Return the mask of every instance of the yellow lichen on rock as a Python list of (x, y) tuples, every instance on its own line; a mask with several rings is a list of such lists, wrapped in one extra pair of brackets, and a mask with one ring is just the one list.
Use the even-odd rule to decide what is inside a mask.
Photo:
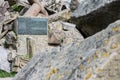
[(57, 76), (57, 79), (61, 79), (62, 77), (61, 73), (60, 75), (59, 73)]
[(92, 73), (90, 72), (88, 73), (87, 73), (84, 80), (87, 80), (91, 78), (92, 77)]
[(95, 73), (99, 73), (103, 71), (101, 68), (97, 68), (95, 71), (97, 72)]
[(114, 27), (112, 30), (115, 32), (119, 30), (119, 27)]
[(110, 53), (109, 52), (105, 52), (103, 53), (102, 53), (101, 57), (105, 58), (110, 56)]
[(92, 61), (90, 57), (87, 59), (87, 63), (90, 63)]
[(111, 49), (115, 49), (118, 48), (119, 44), (117, 41), (115, 44), (114, 42), (111, 46)]
[(93, 59), (97, 59), (98, 57), (96, 54), (96, 52), (93, 56)]
[(83, 69), (83, 65), (81, 64), (79, 67), (80, 71), (81, 70)]
[(59, 69), (57, 68), (55, 68), (51, 70), (47, 75), (46, 80), (50, 80), (50, 77), (57, 72), (58, 72)]
[(104, 43), (103, 43), (105, 46), (108, 45), (109, 41), (110, 40), (104, 40)]

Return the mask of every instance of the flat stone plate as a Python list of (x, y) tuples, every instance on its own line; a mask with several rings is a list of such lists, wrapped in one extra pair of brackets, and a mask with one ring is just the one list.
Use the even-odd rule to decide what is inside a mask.
[(18, 25), (18, 31), (17, 29), (18, 34), (25, 35), (47, 35), (48, 21), (48, 19), (46, 18), (40, 18), (26, 17), (18, 17), (17, 21)]

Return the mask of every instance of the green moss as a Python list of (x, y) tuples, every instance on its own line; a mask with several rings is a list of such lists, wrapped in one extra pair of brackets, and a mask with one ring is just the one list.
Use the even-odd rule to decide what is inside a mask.
[(30, 58), (30, 55), (26, 54), (27, 55), (19, 55), (19, 57), (25, 60), (29, 60), (28, 61), (33, 57)]
[(16, 73), (17, 72), (11, 72), (9, 73), (5, 71), (1, 70), (0, 71), (0, 78), (10, 77), (14, 77)]
[(20, 6), (16, 4), (15, 3), (12, 7), (13, 10), (20, 12), (24, 7), (22, 6)]
[(50, 33), (50, 26), (48, 24), (48, 33)]

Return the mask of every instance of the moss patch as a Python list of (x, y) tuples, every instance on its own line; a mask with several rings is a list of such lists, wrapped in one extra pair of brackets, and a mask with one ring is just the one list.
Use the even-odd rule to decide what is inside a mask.
[(11, 72), (9, 73), (5, 71), (1, 70), (0, 71), (0, 78), (10, 77), (14, 77), (16, 73), (17, 72)]

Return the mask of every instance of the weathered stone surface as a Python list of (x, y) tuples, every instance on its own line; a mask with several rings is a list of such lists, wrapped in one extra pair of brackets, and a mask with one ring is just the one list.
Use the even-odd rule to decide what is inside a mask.
[[(13, 80), (88, 80), (92, 77), (94, 72), (97, 70), (98, 72), (102, 70), (98, 68), (104, 66), (103, 64), (105, 64), (109, 61), (111, 57), (109, 56), (113, 56), (115, 51), (116, 55), (119, 55), (119, 48), (120, 43), (119, 39), (120, 33), (120, 20), (117, 21), (111, 24), (104, 30), (88, 38), (81, 42), (75, 42), (67, 46), (64, 46), (59, 49), (58, 48), (54, 48), (51, 50), (46, 50), (40, 53), (33, 57), (31, 61), (19, 72)], [(120, 78), (115, 75), (114, 80), (118, 80)], [(111, 58), (114, 59), (115, 56)], [(118, 59), (119, 58), (115, 59), (118, 60)], [(113, 66), (115, 66), (114, 64)], [(106, 74), (108, 74), (107, 72)], [(96, 73), (97, 75), (97, 72)]]
[(64, 35), (63, 31), (59, 31), (57, 30), (53, 32), (51, 32), (50, 31), (49, 36), (48, 43), (51, 44), (60, 45), (61, 44), (64, 37)]
[(60, 44), (64, 45), (73, 43), (75, 41), (76, 42), (78, 40), (82, 41), (83, 40), (83, 36), (79, 33), (77, 29), (75, 28), (76, 26), (77, 25), (66, 22), (60, 21), (56, 21), (58, 22), (51, 22), (53, 23), (49, 24), (49, 28), (48, 41), (49, 44), (55, 44), (60, 45)]
[(119, 19), (120, 19), (120, 14), (119, 16), (120, 11), (119, 6), (120, 8), (119, 2), (120, 4), (120, 0), (86, 0), (88, 1), (84, 0), (81, 2), (80, 3), (78, 7), (72, 14), (72, 19), (71, 17), (70, 21), (77, 25), (78, 30), (85, 36), (83, 37), (87, 37), (92, 35), (99, 31), (101, 31), (101, 30), (106, 28), (109, 24)]
[(62, 11), (55, 14), (49, 16), (48, 19), (49, 23), (56, 21), (61, 20), (63, 21), (64, 19), (64, 21), (70, 19), (70, 9), (66, 9)]
[(7, 5), (7, 1), (1, 0), (0, 3), (0, 24), (4, 24), (2, 23), (10, 17), (8, 13), (7, 9), (9, 5)]
[(84, 40), (83, 36), (80, 34), (82, 33), (78, 33), (80, 32), (76, 29), (76, 25), (71, 23), (65, 22), (61, 22), (61, 23), (63, 27), (64, 35), (63, 44), (61, 45), (66, 45), (66, 46), (72, 43), (76, 42), (80, 42)]
[(34, 16), (32, 17), (34, 17), (38, 15), (42, 8), (41, 7), (38, 3), (34, 3), (25, 13), (23, 16), (28, 17)]
[(62, 26), (63, 26), (63, 30), (67, 31), (74, 30), (76, 26), (77, 25), (66, 22), (61, 22)]
[(37, 53), (42, 50), (43, 50), (48, 47), (48, 36), (46, 35), (18, 35), (18, 50), (17, 54), (19, 55), (23, 55), (27, 54), (27, 45), (26, 40), (27, 38), (31, 38), (35, 41), (34, 46), (35, 44), (35, 53)]
[(3, 70), (7, 72), (10, 72), (10, 68), (9, 65), (10, 65), (8, 61), (7, 60), (8, 51), (4, 48), (0, 46), (0, 70)]
[(54, 44), (58, 45), (62, 43), (62, 39), (64, 38), (64, 32), (61, 30), (63, 30), (62, 25), (60, 22), (61, 21), (56, 21), (58, 22), (51, 22), (53, 23), (49, 24), (49, 27), (48, 40), (49, 45), (50, 44)]
[(0, 6), (3, 4), (4, 0), (0, 0)]
[(14, 78), (0, 78), (0, 80), (12, 80)]
[[(109, 4), (115, 1), (118, 1), (118, 0), (102, 0), (101, 2), (100, 0), (87, 0), (87, 1), (84, 0), (79, 4), (79, 6), (77, 10), (75, 10), (75, 12), (73, 13), (73, 16), (75, 16), (75, 17), (83, 16), (92, 12), (96, 10), (99, 8), (103, 7), (103, 6), (106, 6), (106, 4)], [(76, 13), (76, 12), (78, 12)]]
[(78, 7), (79, 3), (81, 0), (71, 0), (70, 4), (70, 8), (72, 12), (73, 11)]
[(6, 41), (4, 41), (8, 44), (16, 44), (17, 42), (17, 38), (16, 34), (12, 31), (11, 31), (7, 33), (5, 37)]
[(34, 40), (31, 38), (26, 38), (27, 48), (27, 54), (29, 58), (32, 58), (35, 53), (34, 54), (35, 50), (35, 40)]
[(29, 62), (29, 59), (24, 58), (20, 56), (16, 56), (14, 59), (14, 60), (11, 64), (11, 71), (15, 72), (19, 72), (21, 69), (22, 68)]
[[(54, 33), (60, 41), (63, 40), (63, 43), (60, 45), (64, 46), (62, 45), (68, 45), (74, 42), (75, 41), (80, 41), (84, 40), (82, 35), (75, 29), (75, 25), (71, 24), (66, 22), (67, 23), (62, 24), (63, 22), (61, 22), (57, 21), (59, 22), (54, 22), (50, 24), (48, 31), (56, 32), (56, 33)], [(34, 46), (35, 44), (35, 53), (37, 53), (47, 48), (50, 49), (54, 48), (56, 46), (51, 46), (47, 44), (50, 43), (49, 40), (50, 36), (49, 38), (50, 34), (47, 35), (18, 35), (18, 54), (22, 55), (27, 54), (27, 49), (26, 38), (30, 38), (29, 37), (33, 39), (35, 41)], [(62, 36), (58, 34), (56, 34), (57, 32), (57, 31), (61, 32)], [(64, 31), (63, 28), (67, 30), (68, 31)], [(56, 44), (53, 42), (52, 42), (52, 43)]]
[[(89, 79), (90, 80), (119, 80), (120, 76), (119, 72), (120, 74), (120, 67), (119, 69), (120, 63), (119, 64), (120, 60), (120, 56), (119, 52), (115, 53), (117, 52), (112, 52), (112, 53), (108, 59), (107, 61), (106, 59), (106, 62), (96, 69), (95, 70), (94, 72), (96, 73), (94, 75), (93, 73)], [(120, 36), (119, 34), (118, 36)], [(117, 36), (116, 37), (117, 39)]]
[(8, 55), (7, 56), (7, 60), (11, 63), (13, 60), (14, 62), (14, 58), (16, 57), (16, 50), (10, 50)]

